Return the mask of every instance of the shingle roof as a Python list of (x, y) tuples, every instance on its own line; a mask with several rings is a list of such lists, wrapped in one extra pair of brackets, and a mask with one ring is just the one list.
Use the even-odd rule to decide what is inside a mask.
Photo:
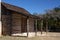
[(28, 11), (23, 8), (12, 5), (7, 3), (2, 2), (0, 3), (8, 9), (11, 10), (21, 13), (22, 13), (26, 15), (31, 15)]

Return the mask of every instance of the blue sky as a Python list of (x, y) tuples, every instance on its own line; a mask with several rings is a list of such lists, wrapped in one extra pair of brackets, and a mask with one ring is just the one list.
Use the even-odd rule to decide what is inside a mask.
[(21, 7), (27, 10), (32, 14), (33, 13), (40, 13), (42, 14), (46, 11), (44, 10), (53, 9), (55, 7), (56, 7), (60, 6), (60, 0), (1, 0), (4, 2), (17, 6)]

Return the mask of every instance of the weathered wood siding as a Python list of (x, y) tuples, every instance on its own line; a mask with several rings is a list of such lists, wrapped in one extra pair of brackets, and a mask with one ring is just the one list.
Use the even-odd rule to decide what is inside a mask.
[(27, 18), (24, 16), (20, 14), (13, 12), (12, 15), (12, 34), (18, 33), (25, 32), (27, 31), (26, 26), (27, 28)]
[[(27, 32), (27, 16), (25, 16), (21, 14), (20, 14), (17, 12), (4, 9), (3, 10), (5, 11), (2, 11), (2, 34), (4, 35), (8, 35), (20, 33)], [(29, 20), (29, 32), (33, 32), (34, 30), (34, 19), (32, 18), (28, 18)]]
[(12, 15), (12, 34), (19, 33), (21, 32), (21, 15), (17, 13), (13, 12)]
[(2, 26), (2, 35), (10, 35), (10, 33), (11, 31), (10, 32), (11, 28), (10, 30), (11, 26), (11, 22), (10, 18), (11, 20), (11, 15), (9, 11), (3, 6), (0, 8), (2, 8), (1, 12), (1, 16)]
[(10, 15), (2, 15), (2, 34), (5, 35), (10, 35)]
[(29, 32), (33, 32), (34, 30), (34, 19), (33, 18), (29, 18)]
[(21, 22), (21, 32), (27, 32), (27, 18), (23, 16), (22, 15)]

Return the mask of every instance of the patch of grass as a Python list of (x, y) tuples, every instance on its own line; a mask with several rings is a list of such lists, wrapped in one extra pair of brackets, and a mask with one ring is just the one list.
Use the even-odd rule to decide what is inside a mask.
[(30, 38), (26, 37), (18, 37), (6, 36), (2, 36), (1, 38), (0, 36), (0, 40), (60, 40), (60, 36), (46, 36), (34, 37)]

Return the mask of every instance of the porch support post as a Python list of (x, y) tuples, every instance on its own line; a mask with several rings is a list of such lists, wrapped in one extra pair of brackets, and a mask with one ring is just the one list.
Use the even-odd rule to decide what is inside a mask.
[(43, 30), (43, 28), (42, 30), (43, 26), (43, 20), (41, 20), (41, 35)]
[(1, 15), (1, 4), (0, 6), (0, 37), (2, 34), (2, 26)]
[(0, 19), (0, 37), (2, 34), (2, 23)]
[(48, 31), (48, 23), (46, 19), (46, 35)]
[(29, 35), (29, 18), (27, 18), (27, 38)]
[(35, 36), (37, 36), (37, 20), (35, 20), (36, 31)]

